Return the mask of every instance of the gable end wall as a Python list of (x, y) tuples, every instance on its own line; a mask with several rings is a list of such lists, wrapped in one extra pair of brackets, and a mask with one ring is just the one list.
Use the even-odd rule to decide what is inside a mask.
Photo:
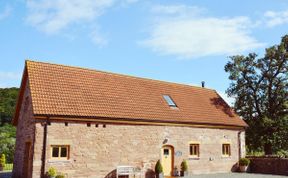
[(33, 115), (32, 107), (32, 103), (28, 79), (26, 82), (26, 86), (24, 90), (24, 93), (22, 102), (19, 114), (18, 123), (16, 127), (16, 143), (14, 155), (13, 171), (12, 176), (13, 174), (13, 178), (22, 178), (23, 176), (24, 157), (25, 147), (26, 142), (31, 142), (31, 146), (30, 155), (29, 159), (31, 160), (30, 163), (28, 172), (28, 177), (31, 177), (32, 169), (33, 152), (34, 140), (35, 125)]

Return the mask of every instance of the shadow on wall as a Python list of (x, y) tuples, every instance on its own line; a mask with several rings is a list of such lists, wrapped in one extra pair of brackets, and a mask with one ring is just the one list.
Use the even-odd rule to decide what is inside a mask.
[[(155, 178), (155, 173), (152, 169), (148, 169), (145, 174), (145, 178)], [(105, 178), (116, 178), (117, 177), (116, 173), (116, 169), (113, 170), (106, 175)], [(121, 177), (122, 178), (127, 178), (130, 176), (119, 176), (119, 178)]]
[(225, 101), (221, 98), (220, 97), (218, 98), (214, 97), (216, 98), (212, 98), (210, 99), (212, 104), (218, 109), (220, 109), (226, 114), (230, 117), (234, 117), (235, 115), (233, 111)]

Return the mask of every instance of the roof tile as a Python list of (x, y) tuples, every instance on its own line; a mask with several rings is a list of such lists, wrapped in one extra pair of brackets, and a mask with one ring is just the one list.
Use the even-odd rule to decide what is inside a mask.
[[(245, 122), (237, 116), (218, 94), (214, 90), (186, 85), (128, 76), (93, 70), (67, 66), (39, 62), (27, 61), (26, 63), (31, 93), (32, 93), (32, 101), (34, 114), (49, 115), (97, 117), (103, 117), (127, 119), (135, 119), (156, 120), (176, 122), (207, 123), (224, 125), (247, 126)], [(171, 109), (167, 104), (163, 98), (164, 94), (169, 95), (176, 104), (179, 109)]]

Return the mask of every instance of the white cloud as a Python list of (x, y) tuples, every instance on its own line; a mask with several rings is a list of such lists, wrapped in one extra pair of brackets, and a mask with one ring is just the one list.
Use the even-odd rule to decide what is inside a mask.
[(3, 11), (1, 12), (0, 13), (0, 20), (4, 19), (11, 15), (12, 9), (10, 6), (6, 5)]
[(235, 102), (235, 98), (231, 97), (230, 97), (224, 92), (218, 92), (218, 93), (225, 101), (228, 105), (233, 106)]
[(47, 34), (58, 34), (64, 31), (68, 33), (75, 30), (72, 29), (78, 26), (79, 27), (89, 27), (86, 29), (96, 28), (91, 30), (93, 32), (87, 32), (87, 34), (90, 34), (91, 40), (96, 44), (102, 46), (106, 45), (108, 42), (98, 31), (97, 29), (99, 25), (97, 23), (97, 19), (106, 12), (106, 10), (118, 4), (121, 8), (121, 5), (130, 4), (137, 2), (139, 0), (28, 0), (27, 2), (28, 14), (26, 18), (26, 22), (41, 31)]
[[(181, 58), (196, 58), (205, 56), (220, 55), (231, 55), (254, 49), (264, 45), (251, 36), (250, 33), (252, 23), (248, 17), (233, 17), (227, 18), (207, 17), (202, 14), (203, 10), (201, 8), (188, 6), (167, 6), (157, 7), (151, 10), (158, 13), (157, 20), (150, 32), (150, 37), (139, 44), (141, 44), (150, 48), (155, 51), (165, 55), (175, 55)], [(158, 14), (162, 11), (162, 16)], [(166, 15), (170, 13), (170, 17)]]
[(265, 22), (268, 27), (272, 27), (285, 24), (288, 23), (288, 10), (284, 11), (280, 11), (278, 12), (272, 11), (268, 11), (264, 13), (264, 14), (265, 19), (266, 17)]
[(32, 25), (45, 32), (50, 34), (56, 33), (62, 30), (72, 24), (78, 23), (89, 22), (93, 21), (99, 16), (103, 14), (105, 9), (113, 5), (114, 0), (84, 0), (86, 1), (80, 0), (43, 0), (39, 1), (33, 0), (27, 1), (27, 6), (29, 10), (29, 13), (27, 17), (27, 22)]
[(108, 40), (107, 39), (102, 36), (104, 35), (100, 35), (99, 31), (95, 29), (91, 34), (90, 37), (91, 35), (92, 42), (99, 46), (99, 47), (103, 47), (107, 45), (108, 44)]
[(171, 5), (167, 6), (163, 5), (156, 5), (152, 7), (152, 11), (153, 13), (166, 14), (177, 14), (188, 15), (186, 14), (193, 15), (197, 15), (201, 14), (206, 11), (204, 8), (200, 8), (196, 6), (188, 6), (180, 4), (181, 5)]

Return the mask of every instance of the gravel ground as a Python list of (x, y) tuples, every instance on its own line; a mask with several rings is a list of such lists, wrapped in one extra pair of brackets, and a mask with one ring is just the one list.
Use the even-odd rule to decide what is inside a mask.
[(282, 178), (286, 177), (287, 178), (287, 176), (270, 175), (266, 174), (258, 174), (242, 173), (230, 173), (226, 174), (213, 174), (197, 175), (190, 176), (188, 177), (195, 178)]
[[(286, 176), (269, 175), (265, 174), (253, 174), (235, 173), (229, 173), (227, 174), (215, 174), (197, 175), (189, 176), (189, 178), (285, 178)], [(0, 178), (11, 178), (11, 172), (0, 172)]]
[(12, 176), (12, 172), (0, 172), (0, 178), (11, 178)]

